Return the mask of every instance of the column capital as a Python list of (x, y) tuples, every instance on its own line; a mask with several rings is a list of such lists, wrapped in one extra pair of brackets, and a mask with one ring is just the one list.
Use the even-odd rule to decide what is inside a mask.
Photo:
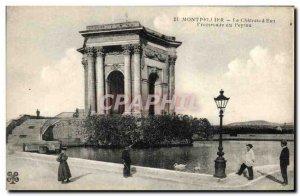
[(93, 47), (87, 47), (86, 49), (85, 47), (85, 52), (87, 55), (88, 56), (94, 56), (94, 52), (95, 48)]
[(133, 50), (133, 52), (136, 53), (140, 53), (142, 49), (141, 45), (139, 44), (134, 44), (133, 46), (132, 44)]
[(104, 56), (105, 54), (104, 48), (100, 46), (101, 47), (95, 47), (94, 50), (96, 53), (97, 58), (99, 56)]
[(125, 55), (129, 55), (130, 54), (131, 46), (129, 45), (122, 45), (123, 53)]
[(177, 59), (177, 55), (169, 55), (169, 64), (171, 65), (175, 65), (176, 59)]

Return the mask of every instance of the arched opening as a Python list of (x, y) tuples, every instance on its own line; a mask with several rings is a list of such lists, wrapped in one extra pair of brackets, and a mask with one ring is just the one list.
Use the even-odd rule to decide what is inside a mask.
[(53, 126), (54, 128), (53, 124), (52, 126), (49, 126), (42, 136), (42, 140), (49, 141), (54, 141)]
[[(151, 95), (155, 95), (155, 84), (158, 79), (158, 77), (157, 73), (151, 73), (149, 76), (149, 96)], [(154, 104), (150, 104), (149, 110), (149, 115), (154, 115), (155, 113), (155, 106)], [(153, 97), (152, 96), (151, 101), (150, 103), (151, 103), (155, 102), (155, 98)]]
[[(124, 112), (125, 106), (124, 104), (118, 104), (117, 108), (116, 106), (115, 108), (116, 100), (118, 95), (124, 95), (124, 78), (123, 74), (119, 71), (114, 71), (110, 73), (108, 77), (108, 93), (114, 96), (112, 97), (114, 98), (108, 98), (108, 105), (111, 106), (112, 106), (109, 113), (112, 114), (121, 114)], [(124, 98), (122, 97), (120, 101), (121, 102), (123, 102)]]

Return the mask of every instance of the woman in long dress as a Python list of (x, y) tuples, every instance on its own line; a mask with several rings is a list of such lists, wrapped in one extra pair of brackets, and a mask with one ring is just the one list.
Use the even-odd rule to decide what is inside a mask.
[(62, 185), (66, 179), (67, 184), (69, 182), (70, 182), (69, 178), (71, 178), (71, 174), (67, 161), (68, 157), (66, 153), (66, 148), (62, 148), (62, 150), (58, 157), (57, 156), (57, 160), (60, 164), (59, 163), (58, 174), (58, 181), (61, 181)]

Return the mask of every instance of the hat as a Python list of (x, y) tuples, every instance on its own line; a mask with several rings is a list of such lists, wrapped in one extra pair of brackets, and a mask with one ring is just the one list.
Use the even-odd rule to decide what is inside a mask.
[(245, 146), (250, 146), (248, 147), (253, 148), (253, 145), (252, 144), (248, 144)]
[(281, 143), (282, 144), (286, 146), (287, 145), (287, 141), (286, 140), (282, 140)]

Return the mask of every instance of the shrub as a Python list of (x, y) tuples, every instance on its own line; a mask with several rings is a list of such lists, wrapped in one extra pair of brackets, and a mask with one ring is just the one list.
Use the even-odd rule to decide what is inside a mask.
[(144, 146), (153, 146), (157, 145), (177, 143), (184, 140), (191, 144), (192, 140), (192, 135), (195, 133), (207, 132), (211, 126), (207, 119), (203, 119), (193, 118), (192, 116), (184, 115), (157, 115), (146, 117), (136, 117), (128, 115), (116, 115), (112, 116), (102, 115), (95, 115), (86, 118), (84, 125), (90, 136), (89, 143), (100, 145), (123, 146), (131, 144), (136, 144)]

